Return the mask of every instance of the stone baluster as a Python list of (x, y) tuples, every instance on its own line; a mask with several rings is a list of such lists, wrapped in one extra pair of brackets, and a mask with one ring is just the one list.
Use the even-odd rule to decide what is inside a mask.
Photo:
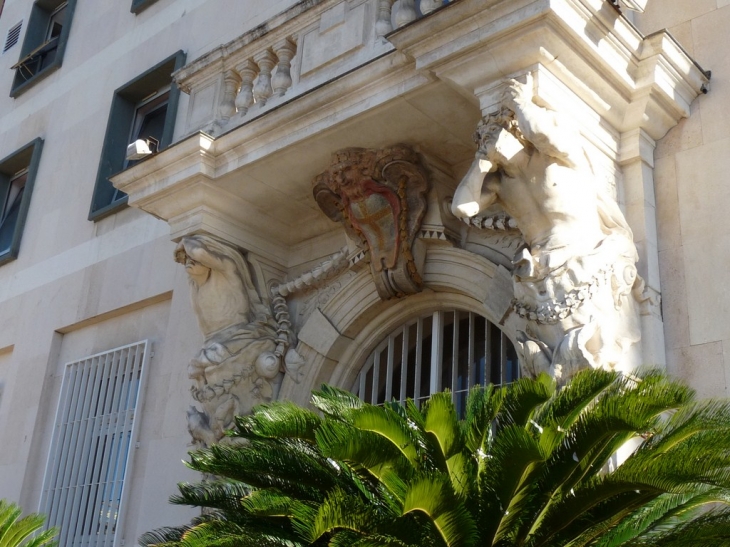
[(247, 60), (236, 67), (236, 69), (241, 78), (241, 83), (240, 90), (235, 100), (235, 105), (239, 113), (245, 115), (254, 102), (253, 83), (258, 73), (258, 67), (252, 60)]
[(392, 8), (393, 0), (378, 0), (378, 9), (376, 25), (376, 32), (378, 37), (383, 37), (393, 30), (391, 19)]
[(275, 74), (272, 79), (272, 85), (274, 94), (278, 97), (282, 97), (292, 85), (291, 68), (291, 61), (296, 53), (296, 45), (290, 40), (285, 38), (274, 45), (273, 48), (274, 52), (278, 58), (278, 62)]
[(236, 112), (236, 108), (235, 101), (238, 88), (242, 80), (234, 70), (227, 70), (224, 75), (224, 83), (220, 106), (220, 121), (227, 122)]
[(420, 9), (424, 16), (432, 12), (443, 5), (442, 0), (421, 0)]
[(395, 20), (396, 27), (399, 28), (413, 21), (417, 18), (417, 13), (415, 7), (415, 0), (399, 0)]
[(255, 55), (253, 59), (259, 68), (258, 78), (253, 89), (254, 100), (262, 106), (266, 104), (266, 101), (273, 95), (272, 82), (272, 71), (276, 63), (277, 59), (273, 52), (266, 50)]

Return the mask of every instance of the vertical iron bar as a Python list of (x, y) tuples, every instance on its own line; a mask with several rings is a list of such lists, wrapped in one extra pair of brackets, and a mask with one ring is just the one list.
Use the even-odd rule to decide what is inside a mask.
[(443, 338), (442, 334), (443, 322), (443, 312), (438, 311), (433, 313), (432, 334), (431, 369), (430, 384), (430, 391), (429, 395), (440, 391), (441, 387), (442, 362)]
[(406, 325), (403, 330), (403, 336), (401, 358), (401, 381), (399, 399), (401, 403), (405, 402), (407, 395), (408, 364), (409, 343), (410, 325)]

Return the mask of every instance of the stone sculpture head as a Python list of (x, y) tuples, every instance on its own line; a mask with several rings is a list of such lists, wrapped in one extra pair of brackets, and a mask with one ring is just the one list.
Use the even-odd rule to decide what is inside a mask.
[(175, 261), (184, 265), (190, 282), (200, 287), (207, 282), (211, 275), (211, 268), (196, 260), (186, 251), (186, 247), (195, 246), (202, 248), (209, 255), (232, 265), (236, 275), (243, 286), (245, 296), (248, 301), (248, 305), (250, 309), (251, 319), (267, 322), (273, 322), (271, 310), (263, 301), (253, 282), (249, 267), (238, 249), (210, 235), (195, 234), (197, 235), (187, 236), (182, 239), (175, 251)]

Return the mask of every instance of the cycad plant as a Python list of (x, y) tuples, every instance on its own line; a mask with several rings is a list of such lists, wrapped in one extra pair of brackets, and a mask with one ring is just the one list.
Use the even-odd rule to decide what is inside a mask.
[[(312, 396), (315, 412), (282, 402), (257, 407), (251, 416), (239, 417), (229, 443), (191, 454), (190, 468), (218, 478), (196, 484), (182, 484), (172, 502), (208, 508), (187, 527), (159, 529), (140, 538), (143, 545), (198, 547), (209, 546), (457, 547), (466, 546), (580, 547), (585, 546), (730, 547), (730, 402), (695, 401), (693, 391), (659, 372), (648, 372), (631, 377), (598, 370), (585, 370), (560, 390), (548, 376), (520, 380), (506, 387), (473, 388), (469, 396), (464, 418), (459, 418), (449, 393), (436, 394), (419, 410), (413, 402), (368, 406), (351, 394), (326, 386)], [(632, 441), (638, 447), (617, 467), (615, 453)]]
[(23, 510), (16, 504), (0, 498), (0, 547), (52, 547), (57, 544), (51, 540), (57, 535), (57, 529), (53, 528), (40, 532), (45, 522), (45, 516), (36, 513), (30, 514), (20, 519)]

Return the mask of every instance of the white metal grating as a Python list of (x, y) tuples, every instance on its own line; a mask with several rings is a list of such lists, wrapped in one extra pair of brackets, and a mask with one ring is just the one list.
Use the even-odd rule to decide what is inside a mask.
[(10, 49), (18, 43), (21, 30), (22, 26), (22, 21), (21, 21), (9, 29), (6, 37), (6, 41), (3, 50), (3, 54)]
[(352, 391), (365, 401), (374, 404), (381, 404), (387, 401), (396, 400), (403, 402), (410, 397), (420, 406), (432, 393), (450, 388), (459, 412), (463, 409), (469, 389), (474, 385), (491, 383), (498, 385), (514, 381), (518, 376), (518, 360), (513, 344), (498, 327), (479, 314), (456, 310), (436, 312), (410, 321), (390, 334), (367, 359), (355, 382)]
[(132, 461), (129, 449), (136, 444), (137, 422), (134, 417), (141, 409), (142, 392), (149, 353), (148, 341), (142, 341), (66, 364), (60, 395), (40, 506), (40, 510), (48, 515), (48, 525), (60, 527), (59, 547), (117, 547), (120, 543), (117, 533), (122, 516), (125, 495), (124, 478), (129, 475)]

